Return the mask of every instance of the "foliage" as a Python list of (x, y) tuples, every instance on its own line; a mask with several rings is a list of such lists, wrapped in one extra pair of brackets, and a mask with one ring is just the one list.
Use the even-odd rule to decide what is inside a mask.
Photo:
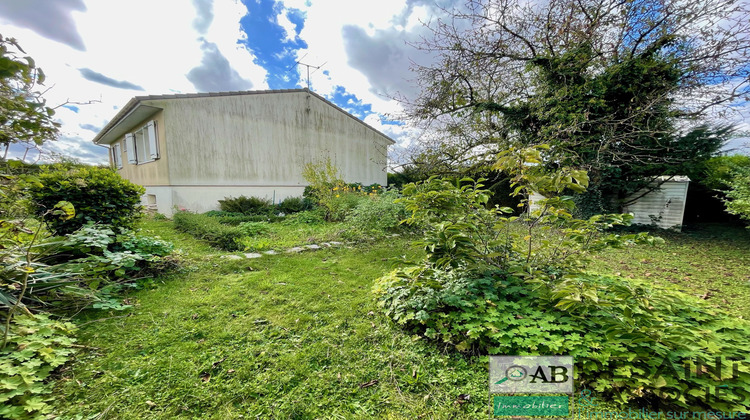
[(201, 239), (218, 248), (230, 251), (241, 250), (244, 248), (238, 241), (245, 235), (242, 229), (237, 226), (231, 226), (220, 223), (216, 218), (201, 214), (197, 214), (184, 211), (180, 211), (173, 215), (174, 226), (178, 230), (188, 233), (196, 238)]
[[(475, 272), (462, 268), (444, 270), (423, 266), (413, 266), (396, 270), (377, 280), (373, 290), (386, 314), (400, 325), (427, 337), (451, 344), (464, 351), (472, 350), (496, 354), (557, 354), (574, 356), (577, 364), (579, 387), (590, 388), (618, 402), (732, 411), (748, 409), (746, 404), (736, 402), (741, 397), (750, 398), (750, 368), (741, 364), (737, 376), (730, 381), (732, 367), (726, 365), (721, 374), (714, 376), (696, 373), (696, 362), (712, 360), (719, 356), (729, 359), (745, 360), (744, 350), (750, 342), (750, 325), (708, 308), (694, 299), (671, 291), (609, 277), (585, 275), (568, 278), (550, 290), (534, 289), (521, 279), (497, 270)], [(705, 389), (727, 386), (729, 395), (711, 402), (705, 400)], [(686, 376), (684, 366), (694, 369)]]
[(75, 328), (73, 324), (53, 320), (43, 313), (38, 315), (17, 317), (12, 321), (7, 348), (0, 350), (0, 413), (0, 417), (7, 419), (31, 419), (46, 418), (52, 411), (51, 402), (55, 399), (52, 395), (52, 386), (48, 380), (53, 370), (69, 361), (73, 354), (73, 335)]
[(279, 203), (278, 210), (286, 214), (292, 214), (311, 209), (314, 205), (311, 200), (303, 197), (288, 197)]
[(43, 214), (61, 200), (67, 200), (75, 206), (76, 216), (70, 220), (44, 219), (50, 229), (58, 235), (72, 233), (89, 222), (109, 224), (115, 227), (132, 228), (141, 215), (140, 197), (145, 192), (144, 188), (124, 179), (109, 168), (82, 166), (70, 167), (51, 165), (38, 175), (39, 183), (30, 185), (29, 194), (37, 208), (37, 214)]
[(730, 213), (738, 215), (744, 219), (750, 221), (750, 166), (742, 171), (736, 173), (729, 182), (728, 185), (730, 189), (727, 193), (727, 198), (726, 202), (727, 210)]
[(422, 222), (425, 236), (418, 243), (427, 251), (424, 260), (410, 263), (377, 280), (373, 290), (385, 314), (408, 329), (467, 351), (497, 354), (565, 354), (577, 357), (580, 384), (610, 397), (618, 402), (734, 411), (748, 408), (736, 396), (750, 397), (750, 368), (740, 368), (737, 380), (727, 385), (731, 394), (710, 402), (705, 396), (705, 388), (725, 385), (726, 371), (716, 377), (680, 375), (682, 365), (719, 356), (741, 359), (743, 350), (750, 342), (750, 324), (709, 308), (690, 297), (633, 281), (588, 274), (584, 271), (592, 254), (631, 243), (659, 243), (647, 234), (621, 235), (610, 231), (613, 226), (627, 225), (632, 215), (596, 215), (586, 220), (572, 217), (572, 198), (559, 195), (565, 191), (583, 191), (589, 182), (585, 172), (565, 167), (551, 171), (542, 164), (547, 146), (522, 149), (511, 149), (500, 154), (494, 167), (511, 175), (513, 194), (529, 197), (532, 191), (548, 197), (531, 204), (526, 197), (522, 202), (531, 207), (524, 216), (506, 216), (511, 209), (485, 208), (489, 194), (480, 183), (469, 179), (452, 181), (434, 178), (404, 187), (404, 202), (411, 213), (410, 222)]
[(202, 214), (215, 218), (220, 223), (235, 226), (245, 222), (275, 222), (284, 220), (284, 217), (272, 214), (251, 214), (247, 215), (242, 213), (228, 212), (213, 210)]
[(232, 213), (237, 213), (247, 215), (261, 215), (271, 213), (273, 210), (270, 200), (256, 197), (251, 197), (241, 196), (236, 198), (230, 197), (226, 198), (223, 200), (219, 200), (219, 204), (222, 211)]
[(728, 156), (717, 156), (710, 159), (705, 163), (703, 171), (690, 179), (699, 182), (707, 187), (716, 190), (727, 190), (736, 173), (746, 171), (750, 171), (750, 156), (740, 155), (732, 155)]
[(310, 197), (318, 205), (324, 209), (325, 213), (325, 219), (328, 221), (340, 220), (341, 206), (341, 200), (335, 200), (341, 196), (346, 184), (340, 171), (331, 160), (329, 156), (317, 162), (310, 162), (303, 167), (302, 174), (306, 182), (309, 184), (306, 189), (306, 196)]
[(438, 130), (424, 135), (421, 147), (415, 148), (414, 163), (425, 162), (440, 170), (491, 165), (496, 153), (511, 146), (521, 147), (543, 143), (551, 145), (555, 158), (544, 164), (581, 167), (589, 172), (592, 193), (586, 199), (589, 207), (615, 211), (620, 201), (661, 175), (685, 175), (716, 151), (732, 133), (728, 127), (704, 125), (709, 110), (745, 103), (749, 70), (746, 64), (750, 48), (743, 35), (750, 30), (750, 22), (740, 17), (750, 12), (747, 3), (734, 0), (714, 0), (700, 4), (674, 0), (665, 1), (559, 0), (526, 3), (472, 0), (447, 11), (446, 19), (436, 19), (427, 25), (431, 33), (417, 47), (437, 54), (439, 58), (429, 65), (416, 67), (421, 92), (417, 99), (407, 105), (412, 118)]
[[(138, 288), (138, 279), (152, 276), (165, 271), (175, 264), (169, 257), (173, 249), (173, 244), (158, 239), (137, 235), (123, 228), (115, 229), (110, 226), (88, 225), (65, 237), (49, 237), (42, 232), (38, 222), (34, 232), (25, 225), (5, 225), (9, 229), (3, 239), (2, 263), (0, 267), (0, 307), (7, 307), (13, 312), (18, 308), (27, 311), (43, 307), (47, 310), (67, 309), (67, 305), (77, 308), (89, 306), (100, 307), (105, 302), (118, 302), (116, 293), (125, 287)], [(127, 307), (116, 303), (121, 310)]]
[(325, 212), (319, 208), (317, 209), (304, 211), (287, 217), (280, 223), (291, 226), (302, 225), (316, 225), (325, 223)]
[(249, 236), (256, 236), (261, 235), (269, 231), (269, 224), (265, 222), (245, 222), (238, 225), (238, 228), (242, 231), (244, 235)]
[(347, 217), (347, 222), (355, 229), (370, 234), (394, 233), (402, 230), (406, 225), (400, 223), (408, 217), (405, 205), (399, 200), (400, 196), (400, 192), (393, 190), (388, 190), (364, 200), (357, 205)]
[(37, 91), (37, 85), (43, 85), (45, 78), (43, 71), (37, 67), (34, 60), (26, 54), (14, 38), (5, 38), (0, 35), (0, 145), (5, 146), (5, 159), (10, 144), (23, 143), (30, 147), (41, 146), (45, 141), (52, 140), (59, 134), (59, 123), (54, 121), (54, 110), (46, 105), (42, 92)]

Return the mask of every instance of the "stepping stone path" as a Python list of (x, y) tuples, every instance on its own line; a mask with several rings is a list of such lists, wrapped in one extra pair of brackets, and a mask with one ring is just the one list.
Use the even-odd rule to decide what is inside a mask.
[[(324, 242), (320, 244), (313, 244), (302, 246), (289, 248), (284, 251), (286, 253), (298, 253), (309, 250), (317, 250), (325, 248), (338, 247), (345, 245), (342, 242), (332, 241), (330, 242)], [(222, 255), (220, 258), (232, 260), (251, 259), (260, 258), (264, 255), (277, 255), (280, 253), (273, 250), (268, 250), (261, 253), (245, 253), (243, 256), (231, 254), (227, 255)]]

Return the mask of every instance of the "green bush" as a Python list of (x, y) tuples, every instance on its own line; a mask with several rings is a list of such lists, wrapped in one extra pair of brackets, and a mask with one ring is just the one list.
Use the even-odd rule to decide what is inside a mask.
[(317, 208), (317, 209), (300, 212), (289, 216), (284, 219), (281, 223), (285, 225), (312, 225), (321, 224), (325, 223), (325, 212), (322, 208)]
[(298, 213), (299, 212), (312, 209), (314, 205), (311, 199), (301, 197), (288, 197), (278, 204), (278, 211), (288, 214)]
[(744, 170), (736, 172), (728, 183), (730, 189), (727, 193), (727, 198), (725, 201), (726, 206), (729, 213), (737, 215), (750, 222), (750, 167)]
[(176, 229), (189, 234), (199, 239), (201, 239), (218, 248), (230, 251), (242, 250), (244, 248), (239, 241), (245, 234), (239, 227), (226, 225), (219, 222), (218, 218), (207, 216), (203, 214), (197, 214), (184, 211), (181, 211), (174, 214), (173, 219), (174, 225)]
[(0, 402), (0, 419), (30, 419), (49, 418), (53, 407), (49, 404), (54, 398), (50, 395), (52, 391), (52, 383), (48, 380), (53, 371), (71, 359), (74, 351), (72, 347), (75, 340), (71, 337), (75, 330), (74, 324), (51, 320), (46, 314), (38, 314), (33, 317), (27, 316), (17, 316), (12, 321), (5, 348), (0, 349)]
[[(456, 346), (457, 350), (494, 354), (543, 355), (572, 355), (576, 361), (578, 388), (590, 388), (618, 402), (652, 406), (658, 400), (663, 405), (705, 410), (742, 411), (749, 409), (747, 402), (750, 397), (750, 366), (741, 363), (733, 381), (727, 381), (733, 369), (727, 361), (732, 359), (745, 361), (750, 340), (750, 324), (732, 318), (688, 296), (617, 278), (592, 275), (584, 275), (566, 280), (550, 290), (532, 288), (523, 280), (496, 269), (472, 272), (463, 267), (446, 270), (424, 266), (399, 269), (377, 280), (374, 289), (380, 307), (397, 323), (414, 332)], [(714, 361), (718, 355), (726, 359), (722, 378), (702, 374), (684, 375), (685, 369), (700, 361)], [(726, 388), (726, 395), (710, 402), (705, 401), (705, 391), (716, 387)]]
[[(620, 235), (613, 227), (627, 225), (632, 216), (613, 214), (593, 216), (586, 220), (573, 218), (573, 198), (561, 195), (565, 191), (584, 192), (589, 177), (584, 172), (570, 168), (544, 169), (544, 146), (502, 152), (495, 167), (510, 174), (515, 195), (521, 195), (525, 204), (532, 190), (550, 198), (537, 201), (535, 209), (520, 216), (509, 216), (513, 210), (488, 206), (490, 192), (471, 179), (451, 180), (433, 178), (403, 187), (403, 201), (411, 215), (408, 220), (421, 225), (425, 235), (418, 243), (426, 252), (426, 256), (377, 280), (374, 289), (380, 307), (396, 322), (427, 337), (455, 346), (458, 350), (495, 354), (533, 354), (570, 355), (576, 358), (579, 386), (593, 389), (621, 403), (745, 412), (750, 406), (750, 364), (739, 364), (737, 372), (718, 372), (713, 376), (697, 367), (699, 374), (685, 375), (685, 366), (718, 357), (745, 361), (750, 340), (750, 324), (713, 309), (694, 298), (634, 281), (586, 273), (586, 265), (591, 255), (602, 250), (637, 243), (657, 243), (657, 239), (646, 234)], [(706, 389), (725, 388), (725, 393), (707, 398)]]
[(397, 191), (389, 190), (377, 195), (361, 200), (348, 216), (347, 220), (354, 229), (371, 234), (388, 233), (393, 233), (403, 230), (407, 225), (400, 223), (408, 218), (408, 214), (405, 205), (399, 200), (400, 195)]
[(269, 224), (265, 222), (245, 222), (238, 225), (238, 228), (247, 236), (258, 236), (267, 233), (269, 230)]
[(108, 224), (117, 227), (132, 227), (141, 215), (140, 197), (145, 191), (143, 187), (133, 184), (108, 168), (82, 166), (65, 168), (51, 166), (37, 175), (39, 183), (30, 185), (29, 194), (40, 215), (51, 209), (60, 201), (67, 201), (73, 204), (77, 213), (70, 221), (51, 217), (44, 218), (51, 230), (57, 234), (66, 234), (74, 232), (89, 222)]
[(285, 217), (272, 214), (255, 214), (245, 215), (240, 213), (217, 211), (210, 211), (202, 214), (216, 219), (220, 223), (227, 225), (236, 226), (245, 222), (268, 222), (270, 223), (284, 220)]
[(272, 213), (273, 209), (270, 200), (256, 197), (251, 197), (241, 196), (235, 198), (229, 197), (219, 201), (220, 209), (225, 212), (236, 213), (247, 215), (259, 215)]

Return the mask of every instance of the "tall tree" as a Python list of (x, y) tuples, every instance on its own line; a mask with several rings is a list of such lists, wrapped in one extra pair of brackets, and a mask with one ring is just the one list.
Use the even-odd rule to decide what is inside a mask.
[(4, 147), (2, 158), (6, 158), (10, 145), (18, 143), (24, 144), (28, 147), (39, 147), (46, 141), (54, 139), (58, 133), (59, 124), (53, 120), (54, 110), (46, 105), (42, 92), (36, 90), (44, 81), (44, 73), (35, 64), (34, 60), (27, 55), (14, 38), (4, 38), (0, 34), (0, 144)]
[(750, 5), (734, 0), (710, 0), (699, 2), (681, 0), (548, 0), (544, 2), (523, 2), (507, 0), (469, 0), (465, 7), (447, 12), (451, 18), (431, 23), (432, 37), (424, 40), (418, 47), (438, 53), (439, 59), (434, 65), (416, 68), (422, 94), (406, 108), (413, 119), (439, 127), (442, 134), (434, 137), (442, 144), (441, 162), (433, 152), (431, 161), (457, 165), (482, 164), (507, 145), (552, 144), (551, 165), (579, 165), (590, 171), (594, 193), (599, 197), (595, 206), (610, 209), (622, 203), (622, 199), (645, 185), (656, 176), (684, 173), (692, 163), (708, 158), (730, 134), (729, 128), (706, 125), (707, 116), (719, 117), (739, 101), (748, 101), (750, 80)]

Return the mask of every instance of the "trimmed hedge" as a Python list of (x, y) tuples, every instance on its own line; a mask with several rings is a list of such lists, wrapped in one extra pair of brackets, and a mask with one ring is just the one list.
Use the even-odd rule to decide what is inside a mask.
[(269, 222), (271, 223), (283, 220), (285, 217), (270, 214), (268, 215), (245, 215), (241, 213), (219, 211), (214, 210), (202, 214), (215, 219), (220, 223), (234, 226), (248, 222)]
[(211, 245), (218, 248), (229, 251), (235, 251), (244, 249), (244, 246), (240, 244), (239, 240), (247, 234), (239, 227), (222, 224), (217, 217), (213, 217), (203, 214), (199, 214), (182, 211), (174, 214), (173, 219), (174, 225), (177, 230), (187, 233), (199, 239), (206, 241)]

